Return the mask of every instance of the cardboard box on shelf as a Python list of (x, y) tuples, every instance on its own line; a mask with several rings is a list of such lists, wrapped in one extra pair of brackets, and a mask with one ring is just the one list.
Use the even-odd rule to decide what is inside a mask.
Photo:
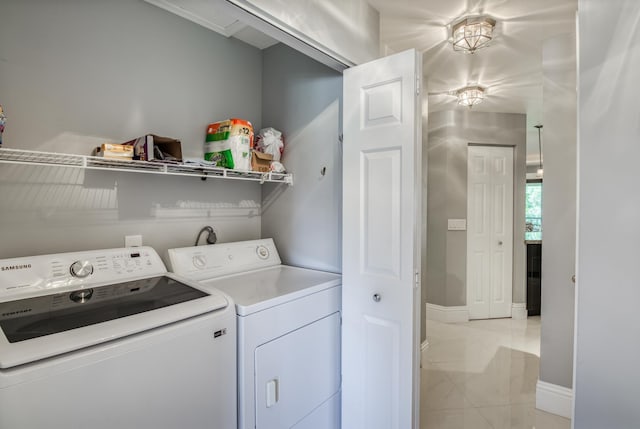
[(133, 147), (133, 155), (134, 159), (152, 161), (169, 161), (182, 162), (182, 157), (181, 144), (180, 140), (151, 134), (150, 134), (128, 141), (122, 144)]
[(269, 172), (270, 170), (271, 162), (274, 157), (270, 154), (260, 152), (254, 151), (252, 151), (251, 166), (252, 171), (265, 172)]
[(133, 159), (133, 147), (128, 145), (111, 143), (104, 143), (95, 149), (92, 155), (102, 157), (108, 159), (112, 159), (129, 160)]

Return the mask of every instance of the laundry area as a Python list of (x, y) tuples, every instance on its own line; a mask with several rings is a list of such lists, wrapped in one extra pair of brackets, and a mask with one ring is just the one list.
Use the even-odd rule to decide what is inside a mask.
[[(0, 429), (202, 429), (399, 429), (480, 427), (467, 417), (482, 405), (467, 400), (448, 407), (446, 385), (464, 390), (488, 374), (496, 353), (530, 364), (524, 396), (518, 380), (496, 385), (503, 397), (527, 400), (523, 420), (504, 402), (485, 403), (495, 420), (481, 415), (488, 427), (532, 428), (530, 414), (540, 410), (560, 417), (562, 426), (621, 427), (640, 420), (636, 408), (620, 409), (614, 389), (623, 385), (633, 398), (638, 383), (614, 368), (634, 368), (638, 349), (622, 336), (600, 334), (625, 330), (627, 320), (610, 316), (631, 314), (636, 292), (625, 260), (637, 227), (614, 214), (637, 212), (630, 177), (636, 140), (633, 66), (638, 61), (636, 37), (619, 29), (635, 28), (640, 6), (627, 0), (612, 8), (595, 0), (494, 1), (274, 0), (0, 0)], [(541, 316), (531, 322), (541, 347), (528, 347), (534, 357), (506, 351), (494, 331), (500, 327), (510, 340), (535, 312)], [(622, 363), (605, 368), (600, 350), (603, 340)], [(622, 296), (614, 312), (600, 307), (605, 292)], [(527, 186), (541, 185), (536, 210), (528, 206)], [(494, 396), (478, 390), (465, 397), (483, 400)], [(622, 239), (609, 243), (603, 223)], [(476, 336), (476, 326), (486, 326), (485, 340)], [(608, 173), (596, 178), (589, 172), (601, 169)], [(609, 390), (601, 380), (616, 380)]]
[[(236, 2), (180, 2), (144, 1), (59, 3), (10, 1), (0, 4), (0, 103), (3, 107), (3, 127), (0, 161), (0, 428), (178, 428), (341, 428), (342, 372), (342, 177), (343, 69), (363, 60), (336, 59), (271, 24), (263, 24), (273, 38), (248, 25), (256, 14), (240, 10), (247, 21), (237, 19)], [(372, 50), (361, 42), (357, 40), (351, 52), (367, 56)], [(377, 26), (376, 14), (371, 8), (365, 18)]]

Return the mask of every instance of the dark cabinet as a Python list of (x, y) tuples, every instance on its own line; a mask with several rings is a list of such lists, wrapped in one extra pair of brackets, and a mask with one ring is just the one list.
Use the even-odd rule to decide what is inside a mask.
[(541, 243), (527, 243), (527, 304), (528, 316), (540, 315), (541, 305), (541, 255), (542, 247)]

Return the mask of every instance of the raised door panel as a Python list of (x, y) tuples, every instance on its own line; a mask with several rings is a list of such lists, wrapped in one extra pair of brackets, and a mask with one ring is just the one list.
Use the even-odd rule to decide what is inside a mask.
[(400, 247), (401, 243), (399, 231), (401, 223), (401, 213), (400, 198), (402, 194), (401, 185), (401, 150), (370, 151), (362, 153), (362, 173), (361, 182), (364, 186), (361, 203), (361, 215), (364, 232), (361, 236), (362, 273), (399, 278), (401, 262)]

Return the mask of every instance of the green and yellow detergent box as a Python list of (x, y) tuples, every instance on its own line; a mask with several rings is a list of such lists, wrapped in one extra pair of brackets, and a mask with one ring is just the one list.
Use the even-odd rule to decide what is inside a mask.
[(251, 168), (251, 150), (254, 144), (254, 133), (253, 128), (250, 122), (242, 119), (232, 118), (232, 119), (216, 122), (208, 125), (206, 139), (204, 146), (204, 159), (212, 162), (217, 166), (233, 169), (249, 171)]

